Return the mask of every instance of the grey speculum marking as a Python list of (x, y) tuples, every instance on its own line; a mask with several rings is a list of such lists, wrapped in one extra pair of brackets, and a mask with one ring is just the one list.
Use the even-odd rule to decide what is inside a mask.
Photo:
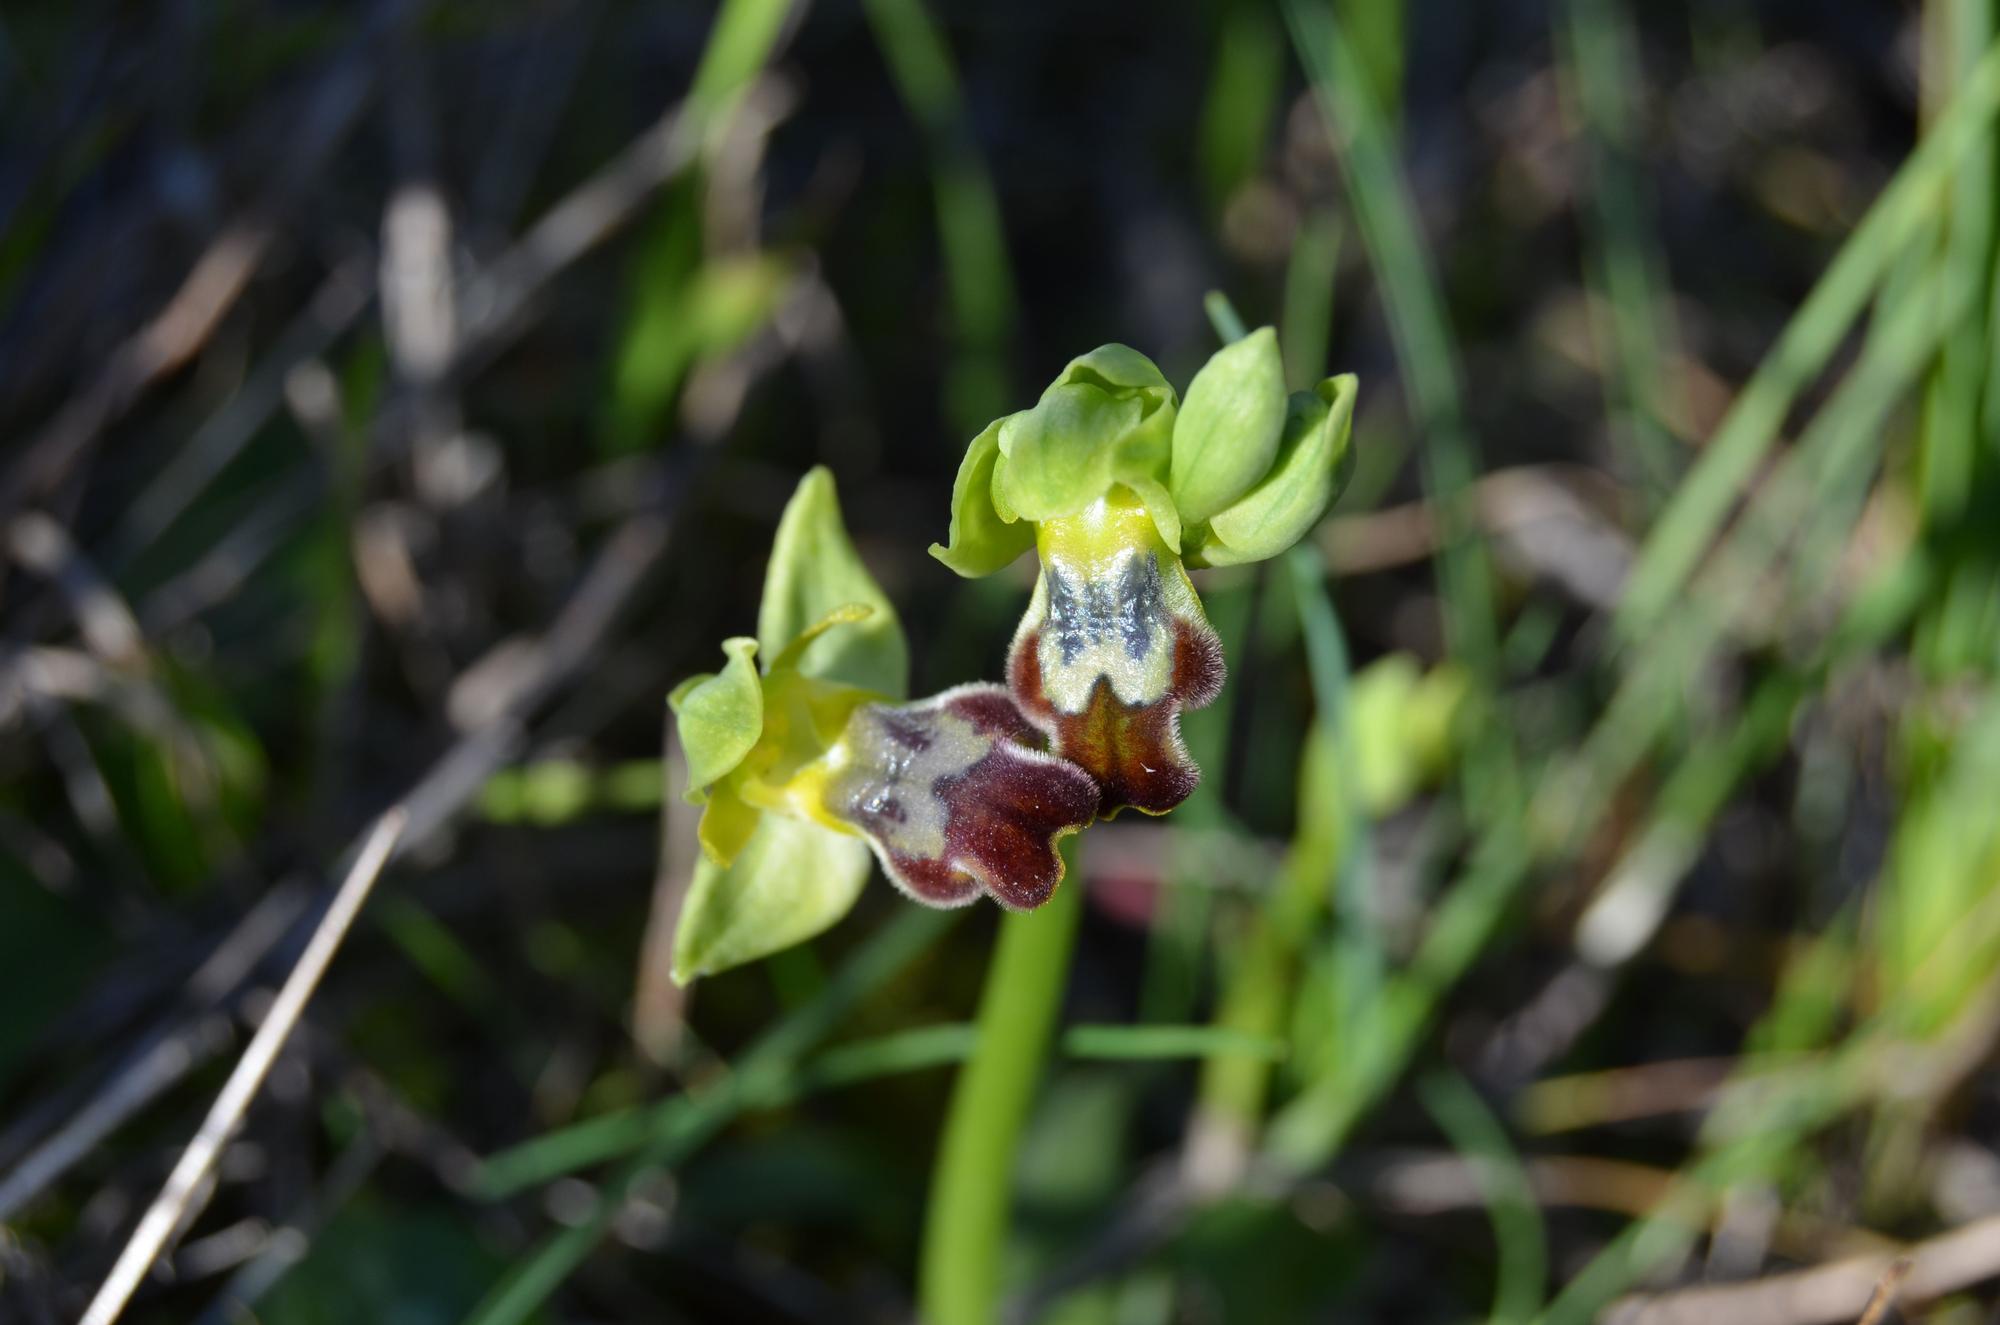
[(880, 706), (871, 706), (868, 715), (873, 721), (880, 746), (877, 752), (881, 762), (876, 777), (863, 783), (865, 791), (851, 800), (850, 809), (900, 824), (906, 822), (909, 813), (899, 798), (905, 782), (911, 775), (922, 752), (931, 745), (931, 740), (918, 723)]
[(1157, 564), (1153, 556), (1142, 552), (1126, 556), (1114, 577), (1084, 581), (1080, 587), (1059, 569), (1049, 568), (1048, 621), (1063, 664), (1072, 665), (1083, 651), (1108, 638), (1118, 637), (1129, 659), (1142, 662), (1150, 650), (1152, 626), (1164, 616), (1162, 584)]
[(859, 828), (894, 855), (918, 859), (936, 859), (946, 853), (952, 810), (938, 788), (947, 780), (961, 778), (991, 750), (995, 738), (980, 731), (971, 720), (931, 704), (896, 706), (875, 704), (861, 706), (850, 719), (845, 733), (852, 760), (835, 778), (825, 794), (836, 815)]

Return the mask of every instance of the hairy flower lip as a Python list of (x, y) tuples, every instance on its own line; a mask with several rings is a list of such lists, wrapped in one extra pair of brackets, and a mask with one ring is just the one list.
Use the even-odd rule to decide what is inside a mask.
[(1079, 765), (1100, 783), (1103, 818), (1128, 807), (1163, 815), (1191, 795), (1201, 776), (1180, 738), (1177, 718), (1182, 709), (1203, 707), (1219, 694), (1226, 670), (1219, 643), (1180, 562), (1160, 536), (1141, 502), (1106, 498), (1073, 519), (1044, 522), (1038, 534), (1043, 570), (1009, 651), (1009, 685), (1026, 715), (1050, 735), (1052, 752)]
[(867, 840), (891, 881), (914, 900), (941, 907), (965, 906), (984, 894), (1009, 910), (1031, 910), (1049, 900), (1065, 874), (1057, 842), (1095, 820), (1099, 803), (1099, 787), (1085, 771), (1037, 748), (1043, 737), (1002, 686), (978, 683), (953, 688), (919, 704), (870, 704), (857, 709), (822, 793), (825, 812)]
[[(725, 768), (699, 788), (704, 810), (697, 834), (706, 857), (724, 867), (747, 847), (765, 815), (800, 820), (866, 840), (897, 887), (914, 899), (936, 906), (963, 906), (986, 894), (1008, 909), (1030, 910), (1048, 900), (1064, 874), (1057, 841), (1096, 819), (1099, 786), (1085, 771), (1046, 752), (1047, 738), (1003, 686), (975, 682), (914, 703), (798, 673), (793, 661), (823, 632), (867, 617), (864, 608), (833, 612), (784, 648), (761, 678), (747, 664), (755, 642), (740, 640), (737, 685), (748, 687), (755, 733), (733, 733)], [(692, 686), (677, 689), (677, 717), (686, 729)]]
[(1064, 713), (1042, 698), (1038, 630), (1017, 639), (1009, 661), (1009, 683), (1026, 711), (1051, 734), (1052, 749), (1096, 778), (1100, 788), (1100, 817), (1110, 819), (1126, 807), (1154, 816), (1166, 814), (1187, 799), (1199, 785), (1201, 774), (1179, 733), (1179, 712), (1205, 706), (1219, 694), (1226, 673), (1221, 647), (1213, 632), (1184, 621), (1175, 621), (1173, 680), (1166, 695), (1150, 704), (1132, 705), (1119, 701), (1108, 677), (1098, 677), (1082, 712)]

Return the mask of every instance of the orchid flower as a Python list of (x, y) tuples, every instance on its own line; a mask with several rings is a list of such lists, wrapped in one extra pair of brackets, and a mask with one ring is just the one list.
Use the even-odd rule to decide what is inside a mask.
[(1193, 379), (1184, 402), (1149, 359), (1124, 345), (1106, 345), (1072, 361), (1032, 408), (997, 420), (972, 440), (957, 476), (948, 542), (931, 553), (958, 573), (972, 578), (1000, 570), (1033, 546), (1040, 560), (1040, 575), (1011, 647), (1006, 676), (1020, 710), (1048, 733), (1052, 753), (1081, 767), (1099, 783), (1106, 818), (1128, 806), (1149, 814), (1165, 814), (1192, 793), (1200, 777), (1179, 736), (1180, 711), (1204, 706), (1218, 695), (1226, 672), (1220, 642), (1209, 624), (1186, 568), (1250, 563), (1280, 554), (1309, 530), (1336, 493), (1347, 471), (1355, 378), (1343, 375), (1287, 396), (1275, 334), (1265, 327), (1219, 350)]
[(858, 558), (845, 531), (830, 474), (817, 468), (802, 481), (781, 522), (767, 574), (757, 636), (725, 640), (723, 670), (684, 681), (668, 698), (689, 766), (689, 799), (704, 806), (698, 832), (702, 852), (675, 936), (675, 977), (682, 980), (739, 965), (812, 937), (846, 915), (867, 879), (871, 850), (892, 882), (913, 899), (935, 906), (961, 906), (985, 894), (1008, 909), (1027, 910), (1048, 900), (1064, 875), (1056, 841), (1096, 818), (1099, 787), (1083, 770), (1046, 752), (1046, 738), (1001, 685), (963, 684), (924, 701), (906, 702), (907, 650), (893, 610)]

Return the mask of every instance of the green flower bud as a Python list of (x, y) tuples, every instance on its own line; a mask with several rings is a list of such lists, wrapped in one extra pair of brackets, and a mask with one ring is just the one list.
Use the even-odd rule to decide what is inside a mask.
[(1239, 498), (1267, 475), (1279, 447), (1288, 408), (1282, 362), (1274, 330), (1266, 326), (1218, 350), (1192, 381), (1174, 426), (1169, 486), (1181, 520), (1191, 524), (1207, 520)]
[(1226, 566), (1263, 560), (1280, 554), (1307, 534), (1344, 483), (1352, 467), (1350, 439), (1356, 380), (1351, 374), (1324, 380), (1313, 392), (1294, 393), (1289, 400), (1277, 456), (1267, 475), (1239, 499), (1210, 518), (1206, 529), (1195, 532), (1187, 554), (1191, 565)]

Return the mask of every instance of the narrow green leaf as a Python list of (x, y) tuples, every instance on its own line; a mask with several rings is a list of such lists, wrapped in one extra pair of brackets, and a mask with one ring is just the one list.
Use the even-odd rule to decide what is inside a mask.
[(1070, 1027), (1061, 1038), (1061, 1051), (1070, 1058), (1112, 1060), (1155, 1060), (1231, 1056), (1249, 1057), (1275, 1061), (1284, 1058), (1285, 1048), (1280, 1040), (1227, 1027), (1196, 1025), (1078, 1025)]
[(1005, 520), (994, 505), (995, 467), (1000, 458), (999, 436), (1006, 417), (991, 423), (971, 441), (954, 482), (948, 543), (931, 545), (930, 554), (962, 577), (977, 578), (1004, 568), (1034, 545), (1034, 528), (1029, 522)]
[(902, 628), (890, 601), (863, 564), (844, 527), (833, 477), (824, 467), (815, 467), (803, 479), (781, 518), (766, 576), (758, 623), (758, 641), (768, 659), (780, 656), (788, 643), (832, 613), (857, 603), (874, 609), (872, 615), (850, 627), (828, 633), (813, 642), (799, 659), (800, 672), (823, 679), (846, 683), (900, 698), (908, 692), (908, 652)]
[(1374, 272), (1419, 436), (1424, 487), (1440, 519), (1437, 569), (1448, 642), (1482, 675), (1491, 671), (1497, 651), (1493, 577), (1472, 505), (1471, 486), (1480, 466), (1476, 440), (1466, 420), (1458, 345), (1403, 164), (1391, 105), (1376, 93), (1396, 86), (1394, 52), (1380, 38), (1386, 30), (1380, 5), (1343, 3), (1336, 7), (1324, 0), (1281, 0), (1280, 6), (1332, 140), (1344, 144), (1338, 157), (1347, 195)]
[(1502, 1125), (1462, 1076), (1437, 1072), (1418, 1081), (1419, 1098), (1454, 1146), (1473, 1163), (1478, 1186), (1493, 1228), (1499, 1258), (1493, 1304), (1487, 1319), (1494, 1325), (1528, 1325), (1542, 1308), (1547, 1276), (1547, 1237), (1540, 1206), (1528, 1173)]
[[(598, 1244), (634, 1186), (649, 1174), (674, 1167), (699, 1148), (747, 1104), (790, 1076), (800, 1058), (858, 1005), (939, 938), (955, 913), (909, 907), (863, 945), (819, 994), (764, 1033), (748, 1051), (734, 1059), (732, 1072), (720, 1074), (669, 1102), (679, 1109), (662, 1110), (643, 1141), (641, 1154), (604, 1182), (595, 1208), (581, 1222), (553, 1234), (520, 1258), (467, 1318), (466, 1325), (517, 1325), (529, 1319)], [(485, 1172), (480, 1186), (491, 1193), (504, 1180), (523, 1181), (524, 1171), (551, 1157), (545, 1149), (507, 1173)]]
[(816, 936), (844, 917), (857, 900), (870, 871), (871, 854), (865, 843), (811, 823), (772, 815), (761, 816), (749, 841), (726, 868), (703, 857), (698, 863), (675, 935), (673, 976), (679, 983), (740, 966)]
[(972, 1024), (959, 1022), (923, 1026), (828, 1048), (802, 1070), (799, 1085), (806, 1090), (823, 1090), (848, 1086), (885, 1076), (959, 1063), (970, 1056), (977, 1042), (977, 1030)]
[(1174, 424), (1169, 485), (1181, 519), (1191, 522), (1207, 520), (1245, 494), (1267, 474), (1278, 451), (1287, 410), (1283, 365), (1274, 329), (1265, 326), (1219, 349), (1193, 379)]
[[(657, 1137), (684, 1135), (718, 1093), (712, 1087), (705, 1093), (674, 1095), (657, 1103), (623, 1108), (545, 1133), (485, 1159), (474, 1178), (473, 1192), (482, 1200), (504, 1200), (536, 1185), (641, 1150)], [(728, 1118), (747, 1107), (777, 1107), (819, 1092), (842, 1089), (886, 1077), (960, 1063), (971, 1056), (978, 1043), (978, 1027), (968, 1022), (947, 1022), (910, 1028), (827, 1047), (808, 1061), (788, 1063), (783, 1070), (758, 1073), (742, 1068), (722, 1080), (742, 1083), (725, 1097)], [(1266, 1038), (1197, 1025), (1078, 1025), (1061, 1035), (1058, 1047), (1065, 1057), (1082, 1060), (1151, 1061), (1249, 1054), (1274, 1060), (1283, 1056), (1283, 1045)], [(943, 920), (957, 913), (914, 909), (905, 915)]]
[(695, 799), (745, 758), (761, 736), (763, 724), (762, 684), (754, 662), (759, 642), (747, 637), (733, 637), (722, 644), (729, 661), (720, 674), (694, 678), (676, 689), (668, 698), (688, 763), (690, 797)]
[(938, 235), (956, 335), (946, 383), (947, 415), (958, 428), (971, 428), (998, 413), (1007, 398), (1010, 375), (1007, 353), (1017, 318), (1014, 282), (995, 185), (970, 129), (949, 43), (922, 0), (868, 0), (863, 4), (886, 62), (907, 106), (929, 141)]
[(713, 24), (689, 93), (690, 108), (702, 114), (726, 111), (762, 68), (776, 44), (792, 6), (788, 0), (727, 0)]
[(1613, 625), (1616, 639), (1629, 647), (1650, 639), (1685, 600), (1688, 581), (1714, 548), (1715, 538), (1781, 434), (1795, 399), (1822, 373), (1897, 261), (1922, 241), (1939, 210), (1940, 185), (1964, 170), (1975, 149), (1990, 143), (1989, 128), (2000, 109), (2000, 48), (1988, 50), (1962, 82), (1948, 109), (1938, 117), (1856, 225), (1704, 445), (1697, 460), (1651, 528), (1616, 609)]
[(1203, 307), (1219, 339), (1226, 345), (1243, 339), (1248, 333), (1239, 313), (1226, 293), (1220, 290), (1211, 290), (1204, 296)]

